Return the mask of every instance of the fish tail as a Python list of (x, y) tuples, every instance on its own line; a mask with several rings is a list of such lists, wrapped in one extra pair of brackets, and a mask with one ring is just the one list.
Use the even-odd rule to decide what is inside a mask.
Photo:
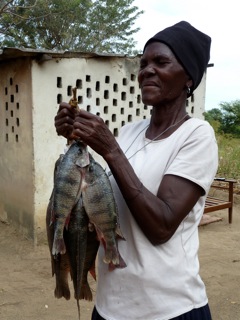
[(71, 299), (70, 298), (70, 292), (69, 287), (67, 283), (56, 283), (56, 287), (54, 293), (55, 297), (59, 299), (60, 298), (64, 297), (67, 300)]
[(119, 264), (114, 264), (111, 262), (109, 263), (108, 270), (111, 271), (112, 271), (117, 268), (125, 268), (127, 266), (124, 260), (119, 253)]
[(80, 320), (80, 306), (79, 299), (77, 299), (77, 303), (78, 313), (78, 319)]
[(67, 253), (66, 252), (66, 249), (64, 239), (62, 238), (58, 238), (54, 237), (54, 240), (52, 250), (52, 255), (54, 255), (54, 256), (58, 254), (58, 253), (63, 254)]
[(82, 286), (80, 294), (80, 299), (83, 299), (88, 301), (92, 301), (93, 298), (92, 293), (92, 292), (88, 283), (88, 282)]
[(108, 246), (106, 243), (106, 248), (105, 253), (104, 262), (108, 264), (112, 262), (115, 265), (119, 265), (120, 261), (119, 256), (120, 256), (118, 250), (116, 246)]

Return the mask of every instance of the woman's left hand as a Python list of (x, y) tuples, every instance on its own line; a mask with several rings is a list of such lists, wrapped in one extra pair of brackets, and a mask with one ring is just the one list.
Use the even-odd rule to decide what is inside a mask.
[(118, 147), (118, 145), (115, 138), (104, 122), (103, 119), (84, 110), (80, 110), (79, 114), (75, 119), (73, 127), (73, 136), (77, 137), (87, 144), (90, 147), (104, 158), (106, 158), (112, 151)]

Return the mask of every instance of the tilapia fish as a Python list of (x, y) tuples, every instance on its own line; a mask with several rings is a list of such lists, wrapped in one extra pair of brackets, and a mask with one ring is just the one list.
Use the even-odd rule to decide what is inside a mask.
[(90, 158), (90, 164), (87, 171), (85, 172), (84, 179), (82, 183), (82, 194), (83, 204), (90, 221), (95, 227), (99, 240), (103, 243), (105, 250), (104, 262), (109, 264), (109, 271), (116, 267), (123, 268), (127, 266), (126, 265), (118, 250), (117, 243), (117, 238), (125, 239), (124, 238), (119, 227), (117, 207), (110, 182), (108, 177), (102, 166), (91, 157)]
[[(84, 299), (92, 302), (92, 293), (88, 281), (88, 273), (92, 274), (93, 277), (96, 281), (95, 265), (95, 261), (99, 245), (95, 229), (89, 231), (89, 219), (84, 209), (81, 196), (71, 212), (68, 225), (68, 229), (64, 229), (63, 236), (66, 247), (66, 253), (62, 254), (52, 255), (52, 249), (54, 237), (55, 225), (54, 221), (53, 204), (54, 189), (53, 189), (47, 209), (46, 218), (46, 225), (48, 242), (51, 258), (52, 270), (52, 274), (56, 279), (56, 287), (54, 292), (55, 298), (61, 298), (63, 297), (68, 300), (70, 299), (70, 291), (68, 281), (69, 272), (73, 282), (74, 292), (74, 296), (77, 302), (79, 317), (80, 319), (80, 310), (79, 299)], [(55, 164), (54, 175), (54, 185), (56, 185), (56, 178), (63, 155), (61, 155)]]
[(87, 146), (79, 141), (72, 144), (65, 155), (60, 156), (55, 165), (54, 176), (54, 186), (47, 210), (47, 215), (46, 217), (48, 240), (52, 263), (52, 272), (56, 277), (55, 297), (59, 298), (64, 297), (70, 300), (70, 292), (68, 282), (68, 275), (71, 274), (74, 290), (74, 295), (77, 301), (79, 320), (80, 318), (80, 299), (92, 300), (92, 293), (88, 281), (88, 274), (90, 273), (96, 281), (95, 262), (100, 240), (103, 244), (105, 249), (105, 255), (104, 262), (109, 264), (109, 270), (113, 270), (116, 267), (122, 268), (127, 266), (119, 253), (117, 245), (117, 238), (124, 238), (121, 233), (118, 220), (117, 208), (109, 179), (103, 168), (93, 158), (88, 152)]
[(80, 197), (81, 193), (82, 177), (85, 169), (84, 168), (88, 166), (89, 162), (89, 155), (86, 144), (85, 145), (79, 141), (72, 143), (72, 144), (67, 152), (63, 157), (59, 163), (54, 184), (53, 195), (53, 208), (54, 230), (54, 238), (52, 250), (53, 255), (61, 254), (65, 254), (66, 249), (63, 237), (63, 232), (65, 227), (67, 227), (72, 210), (77, 203)]
[[(56, 285), (54, 293), (56, 298), (64, 297), (66, 300), (70, 300), (70, 291), (68, 281), (68, 276), (70, 272), (70, 264), (68, 254), (66, 253), (62, 255), (58, 254), (57, 256), (52, 256), (52, 249), (54, 237), (54, 226), (52, 214), (53, 214), (52, 210), (53, 206), (53, 196), (54, 192), (52, 192), (48, 205), (46, 215), (46, 224), (47, 236), (50, 254), (51, 258), (52, 272), (52, 276), (56, 275), (55, 276), (56, 281)], [(58, 168), (60, 162), (63, 156), (64, 155), (60, 155), (59, 159), (55, 162), (54, 177), (54, 181), (55, 181)]]
[(78, 311), (79, 317), (80, 319), (80, 309), (79, 300), (84, 299), (92, 302), (92, 292), (89, 285), (87, 277), (89, 271), (93, 276), (96, 281), (95, 268), (95, 261), (99, 244), (95, 230), (91, 232), (88, 227), (89, 225), (89, 219), (84, 209), (82, 201), (82, 197), (80, 197), (76, 205), (72, 210), (67, 230), (65, 230), (64, 234), (64, 238), (66, 246), (66, 250), (68, 254), (70, 263), (70, 272), (73, 283), (74, 289), (74, 296), (77, 301)]
[(94, 279), (95, 281), (96, 279), (95, 262), (99, 246), (99, 242), (97, 236), (96, 230), (95, 229), (91, 230), (90, 231), (88, 227), (87, 236), (87, 247), (85, 260), (84, 265), (82, 281), (82, 285), (80, 293), (80, 299), (89, 300), (87, 301), (92, 301), (93, 297), (92, 296), (92, 292), (89, 285), (88, 280), (88, 273), (90, 273)]
[(86, 257), (87, 244), (88, 218), (82, 205), (82, 198), (80, 197), (76, 205), (72, 210), (67, 230), (65, 230), (64, 237), (65, 242), (66, 246), (66, 250), (69, 256), (71, 277), (73, 282), (75, 299), (77, 300), (78, 312), (80, 319), (80, 304), (79, 306), (80, 293), (82, 286), (84, 265)]

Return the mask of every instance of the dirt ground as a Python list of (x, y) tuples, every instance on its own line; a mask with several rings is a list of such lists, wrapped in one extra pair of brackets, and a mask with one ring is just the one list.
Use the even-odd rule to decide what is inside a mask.
[[(29, 240), (22, 237), (12, 226), (5, 222), (0, 222), (0, 320), (24, 320), (28, 319), (35, 320), (55, 320), (78, 319), (76, 302), (72, 297), (70, 301), (63, 299), (56, 299), (53, 294), (55, 283), (51, 275), (50, 258), (47, 244), (42, 244), (34, 248)], [(219, 217), (223, 217), (222, 221), (199, 227), (200, 235), (200, 253), (201, 275), (206, 284), (213, 320), (240, 320), (240, 195), (235, 196), (235, 204), (233, 216), (233, 224), (229, 225), (227, 219), (227, 209), (210, 214)], [(93, 306), (93, 302), (89, 302), (81, 301), (81, 320), (90, 320)], [(95, 283), (91, 279), (91, 287), (95, 291), (96, 287)], [(72, 289), (72, 282), (70, 286)]]

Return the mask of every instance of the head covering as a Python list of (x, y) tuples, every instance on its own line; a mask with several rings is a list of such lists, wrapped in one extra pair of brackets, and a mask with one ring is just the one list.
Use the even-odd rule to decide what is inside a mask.
[(144, 47), (144, 51), (149, 43), (156, 42), (161, 42), (165, 44), (170, 47), (173, 52), (178, 60), (184, 68), (191, 78), (193, 82), (193, 86), (190, 88), (191, 90), (190, 96), (200, 83), (204, 73), (206, 70), (208, 62), (210, 58), (210, 54), (211, 38), (207, 35), (196, 29), (192, 25), (185, 21), (182, 21), (159, 32), (147, 41)]

